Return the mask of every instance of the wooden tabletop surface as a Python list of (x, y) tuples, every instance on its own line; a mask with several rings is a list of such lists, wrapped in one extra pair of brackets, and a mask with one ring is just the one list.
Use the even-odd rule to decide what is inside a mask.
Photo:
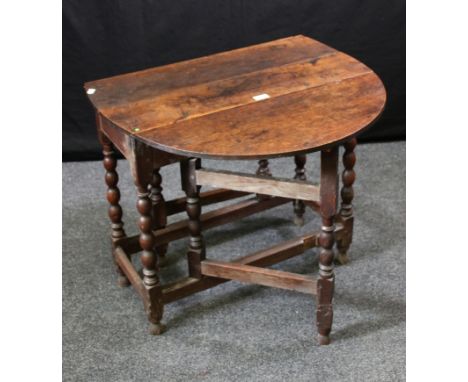
[(352, 57), (305, 36), (295, 36), (248, 47), (181, 62), (86, 83), (85, 88), (94, 107), (111, 123), (150, 145), (171, 153), (205, 158), (252, 159), (268, 158), (318, 150), (345, 140), (356, 135), (374, 122), (383, 110), (387, 96), (383, 84), (374, 72)]

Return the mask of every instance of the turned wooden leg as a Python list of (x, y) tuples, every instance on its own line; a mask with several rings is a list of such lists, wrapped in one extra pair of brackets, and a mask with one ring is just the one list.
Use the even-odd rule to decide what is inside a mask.
[[(114, 243), (118, 240), (124, 238), (126, 235), (123, 226), (122, 216), (123, 214), (122, 209), (119, 203), (120, 199), (120, 191), (118, 187), (118, 174), (116, 170), (117, 165), (117, 161), (113, 145), (107, 136), (105, 136), (98, 128), (98, 134), (103, 150), (104, 159), (103, 160), (103, 164), (106, 171), (105, 176), (105, 181), (108, 188), (107, 191), (107, 199), (109, 203), (108, 215), (111, 221), (112, 233), (112, 245), (114, 248)], [(130, 285), (130, 282), (118, 265), (116, 263), (116, 268), (118, 275), (118, 282), (120, 286), (125, 287)], [(99, 116), (97, 119), (99, 127)]]
[[(300, 155), (296, 155), (294, 158), (296, 166), (294, 179), (306, 181), (305, 169), (306, 159), (305, 153)], [(298, 226), (304, 226), (304, 221), (305, 205), (302, 200), (294, 200), (293, 203), (295, 216), (294, 219), (294, 223)]]
[[(152, 218), (153, 230), (160, 229), (165, 227), (167, 223), (167, 217), (165, 205), (165, 201), (162, 192), (162, 179), (159, 168), (155, 168), (153, 171), (151, 183), (149, 188), (150, 192), (150, 198), (152, 202)], [(165, 257), (168, 248), (168, 244), (164, 244), (162, 245), (156, 245), (155, 250), (158, 256), (158, 262), (160, 266), (164, 266), (166, 258)]]
[(162, 296), (162, 289), (158, 275), (158, 259), (154, 249), (157, 245), (152, 230), (154, 226), (153, 221), (153, 206), (152, 201), (149, 196), (150, 185), (153, 181), (153, 174), (155, 159), (155, 152), (153, 149), (139, 141), (131, 139), (128, 145), (130, 151), (127, 156), (138, 195), (138, 198), (136, 206), (139, 214), (138, 225), (140, 231), (139, 240), (139, 244), (141, 249), (142, 279), (144, 289), (139, 291), (143, 301), (144, 306), (150, 325), (150, 333), (155, 335), (160, 334), (164, 331), (165, 327), (161, 322), (164, 307)]
[(154, 251), (155, 241), (152, 231), (152, 205), (148, 191), (148, 184), (145, 184), (136, 182), (136, 185), (138, 194), (137, 209), (140, 215), (138, 223), (140, 231), (139, 243), (142, 249), (141, 260), (143, 270), (143, 282), (146, 288), (148, 294), (145, 300), (145, 307), (149, 320), (151, 323), (150, 332), (153, 334), (161, 334), (165, 327), (160, 322), (163, 312), (162, 294), (161, 287), (157, 273), (157, 257)]
[(342, 173), (342, 179), (343, 185), (341, 189), (341, 206), (339, 214), (344, 227), (344, 232), (341, 238), (337, 243), (337, 254), (336, 261), (341, 264), (345, 264), (349, 262), (349, 258), (347, 253), (352, 241), (353, 231), (353, 223), (354, 219), (353, 214), (352, 202), (354, 195), (353, 186), (356, 176), (354, 171), (354, 167), (356, 160), (356, 156), (354, 151), (357, 144), (356, 138), (353, 138), (344, 144), (345, 150), (342, 160), (343, 160), (344, 169)]
[(205, 248), (203, 238), (201, 232), (201, 220), (200, 222), (201, 207), (199, 193), (200, 187), (196, 185), (195, 178), (195, 172), (201, 165), (201, 160), (192, 157), (191, 159), (181, 162), (181, 170), (182, 186), (187, 196), (186, 208), (189, 220), (188, 226), (189, 230), (189, 246), (187, 256), (188, 260), (189, 272), (190, 277), (201, 278), (201, 261), (205, 259)]
[(319, 278), (317, 282), (317, 317), (318, 339), (320, 345), (325, 345), (330, 343), (330, 335), (333, 318), (333, 309), (332, 304), (334, 288), (334, 278), (333, 263), (334, 255), (333, 251), (334, 239), (334, 220), (337, 208), (338, 190), (338, 148), (321, 151), (320, 209), (322, 221), (322, 226), (319, 241), (320, 248), (319, 259)]

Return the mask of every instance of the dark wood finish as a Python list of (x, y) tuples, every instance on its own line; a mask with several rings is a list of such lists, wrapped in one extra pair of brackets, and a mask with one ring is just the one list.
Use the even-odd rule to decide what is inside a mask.
[(102, 142), (103, 142), (104, 166), (106, 170), (105, 181), (108, 188), (107, 191), (107, 198), (109, 205), (108, 215), (112, 223), (112, 238), (114, 241), (126, 236), (123, 226), (122, 216), (123, 214), (122, 209), (119, 203), (120, 199), (120, 191), (117, 185), (118, 183), (118, 175), (116, 170), (117, 162), (112, 144), (103, 137)]
[(333, 308), (332, 303), (334, 292), (334, 278), (322, 278), (322, 277), (317, 280), (317, 308), (316, 312), (318, 335), (318, 341), (320, 345), (326, 345), (330, 344), (330, 334), (333, 321)]
[(200, 278), (202, 277), (200, 265), (201, 261), (205, 259), (205, 248), (203, 238), (201, 232), (202, 229), (200, 217), (201, 213), (201, 207), (199, 195), (200, 186), (197, 186), (195, 174), (196, 170), (200, 168), (201, 164), (199, 159), (192, 158), (181, 162), (181, 173), (182, 187), (187, 196), (186, 201), (186, 208), (189, 220), (188, 222), (189, 236), (189, 246), (187, 255), (189, 268), (189, 277)]
[(354, 216), (353, 215), (352, 201), (354, 196), (353, 186), (356, 177), (354, 169), (354, 166), (356, 162), (355, 148), (357, 144), (356, 138), (353, 138), (344, 144), (345, 150), (343, 157), (343, 161), (344, 169), (342, 173), (342, 181), (343, 185), (341, 191), (341, 206), (339, 214), (342, 222), (345, 228), (345, 233), (341, 239), (337, 241), (337, 255), (336, 259), (339, 264), (345, 264), (349, 262), (349, 258), (347, 253), (352, 241)]
[(316, 289), (317, 281), (310, 276), (264, 268), (249, 265), (211, 260), (205, 260), (201, 262), (201, 270), (203, 275), (231, 280), (234, 280), (246, 283), (251, 283), (278, 288), (298, 291), (303, 293), (316, 294)]
[[(351, 57), (304, 36), (296, 36), (259, 45), (180, 63), (87, 83), (84, 88), (96, 90), (89, 97), (94, 106), (114, 125), (143, 140), (150, 146), (179, 155), (201, 157), (267, 159), (273, 157), (316, 151), (341, 142), (365, 129), (381, 114), (386, 100), (385, 91), (380, 79), (367, 67)], [(270, 98), (255, 102), (254, 97), (266, 93)]]
[[(162, 192), (162, 179), (159, 168), (156, 168), (153, 170), (153, 174), (150, 186), (150, 192), (149, 197), (152, 203), (152, 230), (160, 229), (165, 227), (167, 223), (167, 219), (166, 204)], [(156, 245), (154, 249), (158, 256), (158, 261), (160, 265), (164, 264), (165, 260), (165, 256), (168, 248), (168, 243), (163, 243), (165, 244)]]
[(151, 182), (149, 188), (150, 193), (149, 197), (152, 203), (152, 229), (154, 230), (163, 227), (167, 224), (167, 220), (166, 205), (162, 191), (163, 191), (162, 184), (162, 178), (159, 167), (153, 170)]
[[(140, 213), (139, 226), (141, 233), (139, 239), (140, 248), (142, 248), (141, 261), (143, 268), (143, 282), (149, 293), (155, 297), (148, 299), (147, 313), (150, 321), (153, 324), (150, 329), (153, 334), (160, 334), (160, 320), (162, 316), (162, 301), (158, 276), (157, 275), (157, 259), (154, 250), (155, 241), (151, 229), (151, 202), (148, 196), (147, 188), (147, 184), (137, 184), (138, 194), (137, 210)], [(156, 304), (152, 304), (155, 298)]]
[[(103, 134), (100, 128), (101, 120), (99, 114), (96, 114), (97, 129), (99, 141), (100, 141), (103, 151), (103, 164), (106, 171), (105, 176), (105, 182), (108, 188), (107, 189), (106, 196), (109, 204), (108, 215), (111, 222), (112, 232), (111, 236), (113, 249), (118, 240), (127, 237), (123, 227), (122, 215), (123, 215), (122, 209), (119, 203), (120, 199), (120, 191), (118, 187), (118, 174), (116, 170), (117, 165), (117, 161), (113, 145), (107, 136)], [(118, 282), (120, 286), (125, 287), (130, 285), (130, 282), (117, 263), (116, 268), (118, 276)]]
[(150, 333), (155, 335), (160, 334), (164, 331), (164, 326), (161, 322), (163, 312), (162, 291), (157, 272), (158, 270), (157, 257), (154, 250), (156, 243), (152, 230), (153, 226), (152, 217), (152, 203), (149, 194), (150, 185), (153, 179), (153, 153), (149, 147), (137, 141), (132, 139), (129, 145), (131, 149), (129, 157), (129, 162), (137, 192), (138, 198), (136, 205), (138, 211), (140, 215), (138, 222), (138, 226), (140, 231), (139, 240), (139, 244), (142, 251), (140, 259), (142, 265), (143, 281), (146, 291), (146, 296), (143, 300), (148, 318), (150, 322)]
[(98, 112), (99, 119), (98, 130), (110, 139), (114, 145), (123, 155), (123, 156), (129, 160), (130, 164), (134, 162), (134, 153), (136, 148), (141, 151), (145, 151), (146, 155), (146, 161), (152, 161), (152, 168), (160, 168), (167, 165), (178, 162), (185, 157), (180, 156), (161, 150), (155, 148), (151, 148), (146, 145), (142, 145), (141, 142), (136, 143), (136, 139), (126, 131), (120, 128), (108, 120), (107, 120)]
[(333, 250), (334, 240), (334, 219), (337, 207), (338, 189), (338, 147), (328, 150), (321, 151), (320, 200), (320, 209), (322, 220), (322, 227), (319, 239), (320, 248), (319, 259), (319, 279), (317, 283), (317, 317), (318, 339), (321, 345), (330, 344), (330, 334), (333, 318), (333, 309), (332, 305), (334, 282), (333, 262), (334, 258)]
[[(296, 36), (250, 47), (89, 83), (84, 86), (98, 114), (98, 134), (103, 145), (113, 234), (114, 257), (124, 282), (131, 282), (142, 298), (154, 334), (160, 334), (164, 327), (161, 323), (164, 304), (217, 285), (230, 279), (317, 294), (317, 324), (319, 344), (329, 344), (333, 318), (334, 268), (334, 242), (338, 249), (338, 261), (344, 264), (352, 237), (353, 217), (352, 209), (356, 136), (380, 117), (386, 100), (384, 87), (374, 72), (356, 60), (308, 37)], [(202, 230), (268, 209), (294, 200), (295, 223), (302, 224), (305, 206), (320, 212), (322, 223), (321, 234), (312, 233), (243, 257), (228, 263), (206, 259)], [(113, 145), (128, 159), (138, 194), (140, 236), (126, 237), (123, 227)], [(189, 234), (188, 258), (189, 277), (161, 287), (158, 276), (158, 253), (163, 256), (169, 242)], [(297, 255), (319, 245), (319, 278), (264, 268)], [(259, 159), (257, 175), (200, 169), (200, 157), (228, 159)], [(160, 167), (181, 161), (182, 187), (187, 197), (164, 202)], [(268, 158), (295, 155), (296, 166), (294, 180), (271, 177)], [(307, 183), (305, 175), (306, 152), (321, 151), (320, 187)], [(201, 215), (201, 206), (242, 196), (248, 193), (257, 194), (253, 198)], [(341, 210), (337, 216), (338, 184), (338, 148), (341, 143), (345, 145)], [(167, 225), (167, 216), (180, 212), (186, 208), (189, 220)], [(134, 268), (128, 256), (141, 250), (142, 277)], [(228, 188), (204, 193), (205, 201), (200, 198), (200, 185)]]
[[(305, 167), (306, 161), (306, 157), (305, 153), (300, 155), (295, 155), (294, 159), (296, 164), (295, 173), (294, 179), (302, 181), (306, 181)], [(294, 219), (294, 223), (298, 226), (304, 226), (304, 221), (305, 205), (303, 200), (296, 199), (293, 202), (295, 218)]]
[[(231, 90), (231, 97), (222, 96), (221, 91), (236, 86), (240, 89), (251, 89), (254, 96), (259, 93), (267, 79), (265, 75), (264, 82), (255, 84), (251, 82), (251, 76), (263, 71), (287, 72), (288, 65), (296, 65), (334, 53), (333, 49), (313, 40), (300, 36), (296, 36), (200, 58), (90, 82), (84, 85), (86, 89), (93, 88), (97, 90), (89, 97), (97, 108), (104, 111), (107, 117), (122, 122), (132, 115), (144, 118), (143, 113), (151, 101), (165, 106), (157, 115), (158, 126), (181, 119), (192, 117), (204, 111), (241, 105), (246, 102), (255, 102), (249, 97), (247, 101)], [(211, 105), (205, 102), (208, 91), (211, 96)], [(192, 97), (192, 105), (188, 102), (187, 93)], [(129, 133), (133, 130), (133, 126), (128, 126)], [(277, 74), (277, 82), (282, 78)], [(178, 106), (175, 102), (185, 102)]]
[[(205, 158), (234, 159), (250, 159), (267, 158), (309, 152), (336, 144), (361, 131), (372, 123), (380, 114), (383, 109), (385, 94), (382, 84), (372, 72), (363, 75), (294, 93), (287, 96), (274, 98), (239, 108), (224, 110), (198, 118), (181, 121), (173, 125), (149, 130), (137, 136), (149, 144), (153, 143), (157, 147), (167, 146), (170, 152)], [(294, 126), (293, 130), (286, 126)], [(258, 141), (260, 135), (262, 140)]]
[(196, 182), (200, 185), (208, 185), (216, 187), (228, 187), (235, 190), (269, 195), (293, 199), (312, 200), (319, 200), (319, 188), (315, 185), (301, 181), (286, 179), (254, 175), (229, 171), (212, 170), (204, 169), (196, 170)]

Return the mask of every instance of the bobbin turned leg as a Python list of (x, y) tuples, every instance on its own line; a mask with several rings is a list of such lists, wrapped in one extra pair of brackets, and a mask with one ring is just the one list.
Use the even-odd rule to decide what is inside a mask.
[(201, 261), (205, 259), (205, 248), (203, 238), (201, 232), (201, 224), (200, 220), (201, 208), (199, 193), (200, 187), (196, 185), (195, 171), (201, 167), (201, 159), (191, 158), (181, 162), (181, 171), (182, 187), (187, 196), (186, 208), (189, 220), (188, 225), (190, 235), (189, 238), (189, 246), (187, 256), (188, 260), (189, 272), (190, 277), (198, 278), (199, 280), (202, 276), (201, 271)]
[(322, 226), (319, 241), (320, 248), (319, 261), (319, 278), (317, 282), (317, 317), (318, 339), (320, 345), (325, 345), (330, 343), (330, 334), (333, 318), (333, 309), (332, 304), (334, 289), (334, 280), (333, 263), (334, 255), (333, 251), (334, 237), (334, 220), (337, 208), (338, 188), (338, 147), (321, 152), (321, 169), (320, 192), (320, 210), (322, 221)]
[[(106, 171), (105, 177), (105, 181), (107, 185), (107, 198), (109, 205), (108, 214), (112, 224), (112, 245), (114, 248), (114, 243), (118, 240), (124, 238), (126, 235), (123, 227), (122, 216), (123, 214), (122, 209), (119, 203), (120, 199), (120, 191), (118, 187), (118, 174), (116, 170), (117, 165), (117, 161), (113, 145), (107, 136), (103, 134), (99, 127), (101, 117), (97, 116), (98, 134), (99, 140), (102, 146), (104, 155), (103, 164)], [(118, 282), (120, 286), (125, 287), (130, 285), (130, 282), (118, 265), (116, 263), (116, 268), (118, 275)]]
[[(306, 159), (306, 154), (295, 155), (294, 159), (296, 166), (294, 179), (306, 181), (305, 169)], [(302, 200), (294, 200), (293, 203), (295, 216), (294, 219), (294, 224), (298, 226), (304, 226), (304, 221), (305, 205)]]
[(151, 203), (148, 192), (148, 184), (140, 183), (136, 182), (136, 185), (138, 194), (137, 209), (140, 214), (138, 225), (140, 229), (139, 243), (142, 249), (141, 260), (143, 268), (143, 282), (148, 293), (146, 304), (146, 310), (151, 323), (150, 332), (153, 334), (161, 334), (164, 328), (160, 322), (162, 315), (163, 307), (161, 289), (157, 272), (157, 258), (154, 249), (155, 240), (152, 231)]
[[(160, 229), (165, 227), (167, 223), (167, 217), (165, 205), (165, 201), (162, 192), (162, 179), (159, 168), (155, 168), (153, 171), (151, 183), (149, 188), (150, 192), (150, 198), (152, 202), (152, 216), (153, 230)], [(166, 255), (168, 244), (164, 244), (162, 245), (156, 245), (155, 250), (158, 256), (158, 262), (160, 266), (164, 266), (166, 259), (165, 255)]]
[(154, 150), (136, 140), (132, 140), (129, 144), (131, 151), (128, 158), (137, 192), (138, 198), (136, 206), (140, 216), (138, 220), (138, 225), (140, 230), (139, 243), (142, 251), (140, 260), (142, 265), (143, 281), (144, 289), (140, 292), (148, 319), (150, 322), (150, 333), (155, 335), (160, 334), (165, 330), (164, 325), (160, 322), (163, 314), (162, 288), (157, 274), (158, 268), (157, 256), (154, 250), (156, 245), (155, 238), (152, 231), (153, 226), (152, 211), (152, 202), (149, 196), (149, 187), (152, 180), (152, 176), (154, 156)]
[(340, 264), (345, 264), (349, 262), (349, 258), (347, 254), (349, 248), (352, 241), (353, 231), (353, 223), (354, 219), (353, 214), (352, 202), (354, 195), (353, 186), (355, 179), (354, 167), (356, 160), (356, 156), (354, 150), (357, 144), (356, 137), (344, 143), (345, 151), (342, 159), (344, 167), (342, 178), (343, 185), (341, 191), (341, 206), (339, 214), (344, 227), (344, 233), (339, 241), (337, 241), (337, 252), (336, 261)]

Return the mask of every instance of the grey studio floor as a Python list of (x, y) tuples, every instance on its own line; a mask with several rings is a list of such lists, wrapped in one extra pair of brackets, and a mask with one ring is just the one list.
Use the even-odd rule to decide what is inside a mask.
[[(351, 263), (337, 267), (332, 345), (319, 347), (316, 342), (315, 303), (313, 296), (272, 288), (229, 282), (165, 306), (164, 321), (169, 330), (161, 336), (151, 336), (141, 302), (132, 288), (118, 288), (110, 253), (109, 228), (102, 166), (100, 162), (63, 163), (63, 380), (68, 381), (392, 381), (403, 381), (405, 377), (405, 142), (358, 145), (354, 205), (356, 218), (354, 240), (350, 251)], [(299, 228), (292, 224), (292, 206), (288, 204), (205, 232), (208, 257), (228, 260), (269, 246), (299, 234), (318, 229), (321, 221), (310, 209), (306, 213), (306, 225)], [(118, 163), (126, 233), (136, 233), (135, 193), (126, 160)], [(171, 243), (168, 254), (168, 265), (160, 272), (163, 283), (173, 280), (186, 274), (185, 250), (186, 239)], [(316, 249), (274, 267), (293, 272), (315, 275), (317, 271)], [(165, 199), (181, 196), (178, 165), (162, 168)], [(204, 166), (255, 172), (256, 161), (204, 161)], [(293, 176), (294, 164), (292, 157), (270, 160), (270, 167), (275, 175), (285, 177)], [(309, 154), (306, 173), (311, 181), (318, 178), (318, 154)], [(170, 221), (186, 218), (183, 214), (174, 216)]]

